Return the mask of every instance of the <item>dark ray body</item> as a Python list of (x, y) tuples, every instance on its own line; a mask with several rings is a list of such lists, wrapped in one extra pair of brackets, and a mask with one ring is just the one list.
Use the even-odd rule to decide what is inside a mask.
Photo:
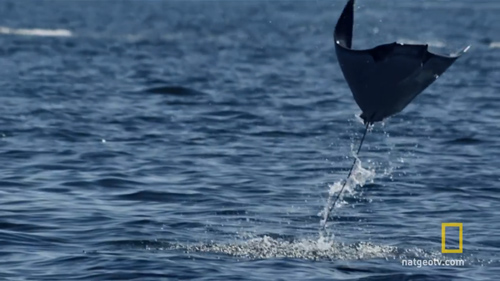
[[(428, 45), (392, 43), (380, 45), (370, 49), (362, 50), (352, 50), (353, 25), (354, 21), (354, 6), (355, 0), (349, 0), (346, 5), (336, 25), (334, 32), (335, 47), (338, 60), (345, 79), (350, 87), (356, 102), (362, 111), (361, 117), (366, 125), (365, 131), (358, 147), (357, 154), (359, 154), (367, 132), (371, 124), (381, 121), (386, 118), (401, 111), (418, 95), (423, 91), (448, 69), (459, 57), (469, 49), (468, 46), (456, 54), (448, 56), (440, 55), (429, 52)], [(331, 212), (343, 191), (348, 180), (346, 180), (333, 202), (329, 207), (323, 221), (323, 229), (326, 229), (326, 222)], [(348, 174), (347, 178), (351, 176), (357, 160), (355, 159)]]
[(374, 123), (401, 111), (419, 94), (431, 84), (464, 53), (468, 50), (468, 46), (455, 55), (445, 56), (432, 53), (428, 51), (428, 45), (402, 44), (396, 42), (382, 45), (366, 50), (352, 50), (352, 44), (354, 13), (354, 0), (349, 0), (338, 21), (334, 33), (334, 38), (337, 57), (344, 76), (353, 94), (355, 100), (362, 111), (361, 117), (365, 123)]

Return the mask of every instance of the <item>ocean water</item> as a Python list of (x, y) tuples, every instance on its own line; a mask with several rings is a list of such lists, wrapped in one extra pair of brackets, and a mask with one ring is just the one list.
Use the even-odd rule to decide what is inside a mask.
[[(449, 53), (471, 44), (471, 49), (403, 112), (373, 127), (367, 135), (353, 179), (327, 224), (326, 234), (320, 231), (321, 214), (330, 194), (345, 179), (364, 127), (356, 116), (360, 113), (344, 80), (335, 56), (332, 32), (345, 1), (0, 1), (0, 280), (495, 280), (499, 277), (500, 181), (500, 1), (438, 1), (358, 0), (355, 13), (355, 48), (363, 48), (394, 41), (428, 43), (435, 52)], [(462, 223), (463, 254), (441, 253), (442, 222)], [(463, 266), (405, 266), (406, 261), (463, 262)], [(454, 228), (447, 228), (447, 247), (458, 247), (460, 233)]]

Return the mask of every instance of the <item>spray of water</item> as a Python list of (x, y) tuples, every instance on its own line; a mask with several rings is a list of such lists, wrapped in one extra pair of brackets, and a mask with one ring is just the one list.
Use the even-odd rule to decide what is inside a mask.
[[(368, 182), (373, 182), (376, 174), (374, 169), (366, 169), (362, 167), (362, 162), (355, 153), (354, 156), (356, 159), (355, 165), (353, 171), (345, 184), (344, 190), (346, 193), (343, 193), (339, 199), (339, 201), (335, 208), (338, 208), (346, 203), (343, 199), (343, 196), (347, 193), (352, 196), (356, 194), (355, 189), (357, 186), (362, 187)], [(326, 229), (326, 223), (328, 219), (329, 212), (327, 211), (331, 209), (337, 193), (341, 191), (344, 181), (338, 181), (334, 183), (329, 185), (329, 194), (327, 202), (325, 206), (322, 211), (318, 214), (321, 218), (320, 223), (321, 229)], [(320, 239), (324, 239), (324, 233), (320, 233)]]
[(250, 259), (289, 258), (295, 258), (309, 260), (350, 260), (376, 258), (395, 259), (399, 253), (397, 248), (393, 246), (382, 246), (364, 242), (349, 244), (340, 243), (335, 241), (304, 239), (292, 241), (277, 239), (267, 236), (263, 236), (236, 243), (225, 244), (221, 243), (195, 244), (188, 245), (178, 244), (165, 244), (151, 245), (146, 249), (151, 250), (182, 250), (188, 253), (204, 252), (224, 254), (226, 255)]

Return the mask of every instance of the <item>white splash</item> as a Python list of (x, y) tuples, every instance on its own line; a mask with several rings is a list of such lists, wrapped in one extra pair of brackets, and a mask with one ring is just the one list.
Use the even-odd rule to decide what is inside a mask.
[(28, 36), (32, 36), (55, 37), (72, 37), (73, 33), (69, 30), (63, 29), (37, 29), (39, 28), (31, 29), (19, 29), (0, 26), (0, 34), (17, 35)]
[[(166, 247), (162, 246), (161, 249), (169, 249), (173, 250), (178, 249), (183, 249), (186, 253), (199, 252), (206, 252), (223, 254), (251, 259), (288, 258), (295, 258), (309, 260), (355, 260), (360, 259), (383, 258), (387, 259), (394, 258), (398, 255), (398, 248), (391, 246), (379, 245), (363, 242), (352, 244), (347, 244), (323, 240), (302, 239), (294, 241), (288, 241), (267, 236), (263, 236), (240, 242), (227, 244), (221, 243), (196, 244), (192, 245), (170, 244)], [(145, 248), (151, 250), (155, 248), (149, 247)]]
[[(336, 204), (336, 208), (337, 208), (346, 203), (342, 200), (343, 196), (346, 192), (351, 195), (355, 195), (355, 187), (358, 186), (362, 187), (368, 182), (373, 182), (376, 174), (374, 169), (366, 169), (362, 167), (362, 162), (355, 154), (356, 162), (354, 166), (353, 171), (350, 176), (345, 183), (344, 191), (339, 198), (338, 204)], [(329, 184), (329, 195), (327, 203), (322, 211), (318, 215), (323, 217), (320, 222), (321, 228), (325, 228), (329, 213), (328, 211), (332, 208), (332, 205), (337, 196), (336, 194), (341, 191), (344, 185), (344, 181), (338, 181), (333, 184)]]
[(354, 181), (355, 185), (363, 186), (368, 182), (373, 183), (373, 179), (374, 179), (376, 174), (374, 169), (366, 169), (361, 166), (361, 161), (357, 156), (353, 156), (356, 158), (356, 162), (354, 170), (350, 178)]
[[(340, 243), (340, 242), (309, 239), (306, 238), (302, 239), (286, 240), (279, 238), (274, 238), (267, 236), (263, 236), (246, 240), (227, 242), (216, 242), (214, 241), (191, 244), (173, 243), (166, 241), (157, 240), (148, 242), (141, 242), (140, 247), (150, 251), (182, 251), (189, 257), (194, 253), (208, 253), (225, 255), (240, 258), (254, 260), (286, 258), (321, 261), (321, 260), (338, 261), (381, 259), (399, 261), (402, 259), (436, 259), (444, 261), (450, 258), (439, 251), (428, 250), (419, 248), (400, 248), (391, 245), (377, 244), (370, 242)], [(477, 259), (473, 259), (471, 255), (467, 260), (469, 264), (484, 264), (485, 260)], [(491, 260), (486, 262), (491, 265)], [(225, 258), (221, 256), (217, 259)]]

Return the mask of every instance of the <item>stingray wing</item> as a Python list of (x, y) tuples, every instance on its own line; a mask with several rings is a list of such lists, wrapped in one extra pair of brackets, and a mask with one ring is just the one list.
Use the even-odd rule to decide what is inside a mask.
[(467, 51), (468, 47), (455, 56), (442, 56), (428, 52), (428, 45), (420, 45), (393, 43), (381, 45), (367, 50), (352, 50), (354, 0), (349, 0), (342, 13), (335, 28), (334, 35), (337, 57), (344, 76), (352, 92), (356, 102), (363, 112), (361, 116), (365, 122), (374, 123), (401, 111), (419, 94), (433, 82), (460, 56)]

